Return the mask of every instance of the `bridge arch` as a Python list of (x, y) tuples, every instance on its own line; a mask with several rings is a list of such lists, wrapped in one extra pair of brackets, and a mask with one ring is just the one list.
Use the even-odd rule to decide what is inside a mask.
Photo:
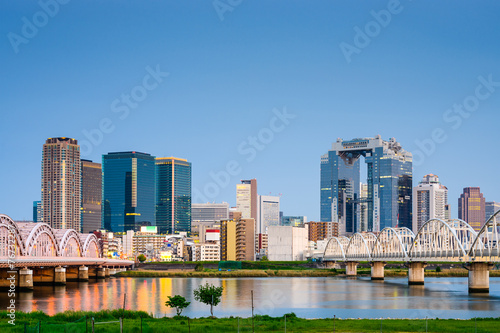
[(18, 223), (22, 232), (24, 237), (26, 250), (25, 254), (26, 256), (47, 257), (60, 255), (59, 248), (59, 243), (51, 227), (45, 223)]
[(61, 256), (66, 257), (82, 257), (82, 246), (79, 235), (75, 230), (71, 229), (59, 229), (54, 231), (54, 233), (59, 242), (59, 252)]
[(450, 220), (447, 222), (440, 219), (431, 219), (422, 226), (415, 237), (414, 241), (409, 254), (410, 260), (425, 261), (438, 261), (447, 260), (454, 261), (465, 260), (468, 254), (468, 249), (466, 248), (477, 235), (473, 228), (464, 221), (460, 220)]
[(372, 260), (382, 261), (399, 260), (405, 261), (408, 260), (409, 252), (415, 238), (415, 234), (409, 229), (405, 227), (398, 228), (386, 227), (379, 234), (372, 250)]
[(362, 259), (371, 260), (371, 256), (372, 250), (377, 238), (373, 233), (355, 233), (350, 239), (346, 252), (346, 259), (353, 259), (357, 260)]
[(83, 244), (82, 253), (82, 257), (93, 258), (100, 258), (101, 256), (101, 251), (99, 243), (97, 238), (94, 234), (88, 233), (90, 234), (80, 234), (80, 243)]
[(472, 245), (469, 252), (469, 256), (476, 261), (500, 261), (500, 209), (488, 219), (479, 232)]
[[(25, 245), (20, 231), (17, 225), (9, 216), (0, 213), (0, 257), (9, 257), (12, 253), (12, 248), (9, 247), (13, 245), (15, 246), (15, 250), (14, 254), (17, 256), (22, 256), (25, 252)], [(14, 237), (15, 242), (16, 243), (12, 244), (12, 237)], [(10, 249), (11, 253), (8, 253)]]
[(323, 260), (329, 260), (344, 261), (346, 260), (345, 251), (349, 243), (349, 238), (342, 236), (340, 237), (334, 237), (330, 238), (325, 248), (323, 256)]

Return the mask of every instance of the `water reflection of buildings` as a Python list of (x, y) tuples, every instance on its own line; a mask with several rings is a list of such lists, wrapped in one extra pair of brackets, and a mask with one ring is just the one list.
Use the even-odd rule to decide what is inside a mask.
[[(357, 317), (389, 316), (393, 317), (421, 317), (430, 316), (444, 318), (450, 317), (459, 318), (478, 316), (492, 316), (500, 310), (499, 279), (493, 277), (489, 296), (467, 295), (467, 279), (428, 278), (424, 286), (408, 286), (405, 279), (387, 278), (384, 282), (376, 283), (364, 278), (349, 280), (341, 278), (229, 278), (225, 279), (207, 278), (118, 278), (104, 281), (83, 283), (70, 283), (66, 286), (37, 286), (33, 292), (18, 292), (16, 310), (25, 311), (42, 311), (50, 315), (67, 310), (83, 310), (98, 311), (104, 309), (116, 309), (122, 307), (125, 292), (127, 309), (145, 311), (156, 316), (173, 316), (176, 312), (164, 305), (169, 296), (178, 294), (184, 296), (192, 304), (182, 313), (192, 317), (209, 316), (209, 306), (193, 300), (193, 291), (201, 284), (208, 283), (224, 287), (222, 301), (215, 309), (215, 316), (251, 316), (251, 291), (254, 291), (255, 313), (279, 316), (292, 311), (303, 316), (331, 317), (333, 314)], [(0, 307), (4, 307), (8, 299), (0, 297)]]

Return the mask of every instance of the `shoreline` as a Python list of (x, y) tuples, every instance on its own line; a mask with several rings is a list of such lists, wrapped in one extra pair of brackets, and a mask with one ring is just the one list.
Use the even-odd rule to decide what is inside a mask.
[[(332, 276), (346, 277), (345, 270), (314, 269), (308, 270), (273, 270), (241, 269), (243, 270), (219, 271), (215, 270), (203, 271), (186, 270), (182, 271), (177, 270), (173, 271), (145, 270), (134, 270), (117, 273), (114, 277), (136, 277), (141, 278), (164, 277), (181, 277), (185, 278), (212, 277), (216, 278), (219, 277), (334, 277)], [(432, 271), (425, 271), (425, 277), (468, 277), (468, 271), (464, 269), (445, 269), (440, 272)], [(407, 277), (408, 270), (385, 270), (385, 277)], [(358, 276), (365, 277), (370, 277), (370, 270), (362, 270), (358, 272)], [(490, 277), (500, 277), (500, 271), (490, 271)]]

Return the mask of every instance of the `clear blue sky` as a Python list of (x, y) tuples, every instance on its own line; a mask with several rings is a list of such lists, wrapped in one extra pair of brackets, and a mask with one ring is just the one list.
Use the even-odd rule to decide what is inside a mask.
[[(212, 201), (235, 203), (235, 185), (241, 179), (257, 178), (260, 194), (282, 194), (281, 207), (285, 215), (307, 215), (310, 221), (319, 219), (319, 180), (320, 158), (337, 138), (371, 137), (380, 134), (386, 140), (394, 136), (408, 151), (421, 150), (416, 142), (430, 139), (437, 128), (442, 130), (438, 137), (447, 136), (414, 167), (414, 185), (427, 173), (435, 173), (449, 189), (449, 201), (456, 217), (457, 199), (464, 186), (480, 186), (487, 201), (500, 201), (499, 158), (500, 83), (481, 87), (479, 77), (500, 82), (500, 4), (496, 1), (402, 1), (397, 5), (390, 1), (238, 1), (221, 1), (217, 12), (212, 1), (74, 1), (47, 8), (51, 15), (44, 14), (37, 1), (1, 1), (0, 6), (0, 90), (1, 150), (0, 176), (0, 212), (17, 219), (32, 219), (31, 202), (40, 198), (41, 149), (47, 137), (64, 136), (89, 141), (84, 135), (102, 125), (107, 132), (86, 151), (86, 158), (99, 162), (103, 153), (133, 150), (147, 152), (156, 156), (186, 157), (193, 164), (193, 189), (207, 193), (204, 189), (212, 180), (210, 174), (225, 170), (228, 163), (237, 164), (228, 185), (208, 188), (218, 194), (205, 196)], [(296, 116), (284, 126), (273, 120), (275, 109)], [(249, 148), (252, 137), (260, 135), (265, 142), (254, 155)], [(129, 107), (121, 100), (133, 92), (140, 101)], [(157, 69), (170, 75), (158, 77), (159, 83), (148, 76), (148, 71)], [(471, 112), (456, 113), (451, 107), (466, 102)], [(357, 36), (357, 27), (373, 36)], [(383, 10), (378, 23), (372, 14)], [(144, 91), (143, 80), (150, 89)]]

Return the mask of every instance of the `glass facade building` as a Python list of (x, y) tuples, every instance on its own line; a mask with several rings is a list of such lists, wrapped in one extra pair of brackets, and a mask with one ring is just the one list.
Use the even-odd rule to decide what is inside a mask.
[(307, 217), (305, 216), (282, 216), (281, 219), (281, 225), (284, 226), (290, 226), (299, 227), (305, 225), (303, 224), (307, 222)]
[[(377, 232), (386, 227), (412, 227), (412, 155), (403, 149), (399, 143), (393, 138), (388, 141), (383, 141), (379, 135), (374, 138), (364, 138), (347, 141), (339, 139), (332, 145), (332, 149), (326, 154), (321, 157), (321, 205), (320, 209), (321, 221), (339, 222), (339, 234), (361, 232), (361, 209), (363, 205), (367, 205), (367, 231)], [(360, 197), (360, 156), (364, 157), (367, 167), (367, 190), (366, 197)]]
[(102, 226), (107, 230), (114, 232), (124, 232), (128, 230), (138, 230), (142, 226), (155, 225), (155, 199), (156, 193), (155, 178), (156, 174), (155, 161), (155, 157), (145, 153), (135, 152), (115, 152), (103, 155), (102, 162), (103, 179), (102, 180)]
[(191, 232), (191, 163), (186, 160), (172, 157), (156, 158), (156, 223), (159, 233), (165, 233), (172, 234), (182, 232)]

